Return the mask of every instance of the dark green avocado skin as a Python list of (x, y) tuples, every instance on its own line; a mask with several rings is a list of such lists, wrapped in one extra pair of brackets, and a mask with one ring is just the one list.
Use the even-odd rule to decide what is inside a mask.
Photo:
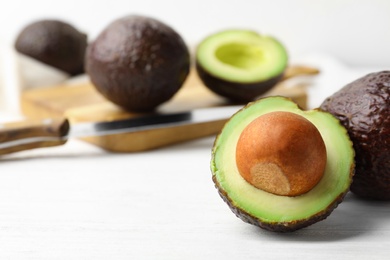
[(106, 27), (96, 39), (87, 49), (86, 62), (86, 70), (93, 84), (102, 95), (112, 102), (127, 110), (140, 112), (153, 110), (159, 105), (172, 98), (181, 87), (189, 72), (190, 66), (190, 57), (188, 49), (181, 36), (170, 27), (157, 20), (148, 17), (131, 15), (116, 20)]
[(339, 119), (346, 128), (353, 143), (356, 155), (355, 159), (356, 161), (355, 175), (351, 186), (351, 190), (354, 194), (367, 199), (386, 200), (390, 200), (390, 71), (381, 71), (366, 75), (347, 85), (324, 101), (321, 106), (321, 109), (329, 112)]
[(32, 23), (25, 27), (18, 35), (15, 42), (15, 48), (18, 52), (51, 66), (63, 71), (71, 75), (77, 75), (84, 72), (84, 60), (87, 43), (87, 36), (83, 33), (79, 32), (75, 27), (65, 22), (57, 20), (41, 20)]
[(217, 189), (220, 196), (227, 204), (233, 213), (240, 219), (246, 223), (254, 225), (266, 230), (274, 232), (283, 233), (287, 233), (295, 231), (309, 226), (315, 223), (323, 220), (327, 218), (333, 211), (343, 200), (348, 191), (348, 190), (342, 193), (326, 208), (322, 211), (308, 219), (303, 219), (298, 221), (286, 223), (273, 222), (269, 223), (260, 221), (259, 219), (245, 211), (241, 209), (232, 201), (228, 195), (220, 186), (215, 176), (212, 177), (213, 181)]
[(197, 61), (196, 64), (196, 70), (200, 78), (205, 86), (218, 95), (222, 96), (234, 102), (241, 103), (246, 103), (254, 100), (260, 96), (273, 88), (283, 77), (283, 73), (264, 81), (259, 82), (247, 83), (233, 82), (223, 79), (216, 77), (205, 70), (203, 68)]

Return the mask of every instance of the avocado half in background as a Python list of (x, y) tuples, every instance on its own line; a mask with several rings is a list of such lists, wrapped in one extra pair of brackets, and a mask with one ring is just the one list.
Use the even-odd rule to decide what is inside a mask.
[(150, 17), (130, 15), (114, 21), (106, 27), (88, 47), (86, 58), (86, 70), (95, 88), (105, 97), (112, 102), (127, 110), (140, 112), (153, 110), (159, 105), (171, 99), (181, 87), (189, 73), (190, 65), (190, 57), (188, 48), (180, 35), (169, 26)]
[(267, 97), (250, 103), (231, 117), (217, 137), (212, 150), (211, 170), (214, 182), (221, 196), (235, 214), (244, 221), (268, 230), (279, 232), (285, 232), (294, 231), (325, 219), (342, 200), (349, 189), (352, 180), (354, 169), (354, 151), (346, 130), (335, 117), (329, 113), (318, 110), (303, 111), (289, 99), (282, 97)]
[(39, 20), (28, 25), (20, 32), (15, 41), (15, 49), (20, 53), (65, 72), (70, 75), (75, 76), (84, 72), (84, 60), (87, 43), (87, 36), (68, 23), (57, 20)]
[(288, 62), (288, 55), (284, 46), (274, 37), (262, 35), (250, 30), (227, 30), (213, 34), (203, 40), (198, 46), (196, 52), (196, 67), (198, 74), (204, 85), (217, 94), (236, 102), (248, 102), (263, 94), (276, 85), (282, 78)]
[(390, 200), (390, 71), (381, 71), (366, 75), (348, 84), (328, 98), (320, 105), (321, 109), (330, 113), (340, 120), (341, 124), (346, 128), (353, 143), (356, 154), (356, 169), (354, 178), (351, 188), (351, 192), (363, 198), (381, 200)]

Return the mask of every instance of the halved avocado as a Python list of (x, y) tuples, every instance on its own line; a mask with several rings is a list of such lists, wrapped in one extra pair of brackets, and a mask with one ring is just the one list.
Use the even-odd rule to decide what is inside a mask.
[[(267, 97), (248, 104), (228, 121), (216, 139), (212, 151), (211, 167), (213, 179), (220, 195), (236, 215), (244, 221), (268, 230), (279, 232), (289, 232), (308, 226), (326, 218), (342, 201), (350, 186), (354, 170), (354, 151), (346, 130), (335, 117), (328, 113), (318, 110), (302, 111), (292, 100), (282, 97)], [(290, 127), (283, 127), (283, 120), (280, 126), (270, 120), (247, 137), (249, 145), (242, 152), (248, 154), (248, 158), (255, 154), (269, 153), (268, 150), (275, 150), (275, 162), (275, 167), (283, 170), (281, 176), (291, 178), (283, 173), (285, 169), (298, 166), (304, 162), (306, 166), (299, 168), (297, 175), (299, 182), (305, 182), (312, 168), (311, 163), (316, 164), (318, 159), (310, 159), (311, 153), (317, 150), (317, 143), (305, 144), (306, 133), (300, 135), (301, 122), (317, 130), (325, 146), (325, 154), (319, 156), (320, 160), (325, 160), (324, 168), (319, 168), (321, 176), (308, 191), (304, 190), (297, 194), (287, 195), (281, 195), (276, 192), (281, 182), (277, 181), (273, 192), (256, 187), (251, 181), (243, 177), (238, 154), (242, 135), (252, 123), (275, 114), (299, 119)], [(256, 144), (267, 142), (269, 136), (261, 136), (265, 125), (275, 140), (269, 141), (269, 146), (260, 146)], [(268, 172), (259, 172), (269, 179), (273, 177)], [(266, 167), (260, 168), (266, 171), (270, 167)], [(258, 162), (263, 158), (254, 158)], [(289, 185), (301, 185), (285, 182)], [(304, 136), (298, 139), (293, 136)], [(291, 163), (296, 165), (282, 165)], [(302, 173), (304, 178), (298, 177)], [(274, 162), (269, 162), (272, 167)], [(283, 131), (279, 131), (282, 127)]]
[(207, 87), (214, 92), (233, 101), (244, 102), (248, 102), (271, 89), (282, 77), (288, 62), (288, 54), (283, 44), (273, 37), (269, 36), (261, 35), (254, 31), (248, 30), (226, 30), (221, 32), (213, 34), (203, 40), (197, 48), (196, 55), (196, 68), (199, 76), (205, 85)]

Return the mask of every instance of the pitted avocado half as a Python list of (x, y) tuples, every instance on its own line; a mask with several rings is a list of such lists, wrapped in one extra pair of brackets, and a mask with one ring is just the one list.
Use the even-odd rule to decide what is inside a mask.
[(231, 117), (217, 137), (212, 152), (211, 168), (214, 182), (221, 196), (236, 215), (244, 221), (272, 231), (283, 232), (293, 231), (308, 226), (326, 218), (343, 199), (349, 188), (352, 180), (354, 169), (354, 149), (345, 129), (334, 116), (328, 113), (318, 110), (302, 111), (292, 100), (282, 97), (269, 97), (250, 103)]
[(211, 35), (207, 37), (198, 45), (196, 53), (196, 67), (199, 77), (208, 88), (217, 94), (233, 101), (244, 102), (248, 102), (271, 89), (282, 77), (287, 66), (288, 60), (287, 50), (282, 43), (272, 36), (262, 35), (250, 30), (237, 29), (233, 30), (225, 30)]

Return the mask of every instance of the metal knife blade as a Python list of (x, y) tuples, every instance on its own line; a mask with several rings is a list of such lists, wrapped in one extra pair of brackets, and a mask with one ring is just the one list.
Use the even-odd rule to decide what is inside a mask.
[(53, 146), (64, 144), (70, 138), (78, 138), (94, 136), (99, 136), (129, 133), (182, 126), (187, 125), (193, 125), (216, 121), (227, 120), (243, 106), (225, 106), (223, 107), (202, 108), (189, 111), (174, 113), (161, 113), (141, 116), (133, 118), (127, 119), (103, 122), (79, 123), (70, 125), (68, 120), (52, 120), (48, 119), (34, 123), (28, 122), (22, 122), (4, 125), (0, 125), (0, 155), (35, 148)]
[(141, 116), (133, 118), (113, 121), (106, 122), (86, 123), (75, 124), (70, 129), (69, 134), (64, 138), (74, 137), (78, 138), (82, 137), (107, 135), (143, 131), (160, 128), (191, 124), (196, 124), (227, 119), (231, 116), (243, 106), (227, 106), (223, 107), (204, 108), (175, 113), (164, 113)]

